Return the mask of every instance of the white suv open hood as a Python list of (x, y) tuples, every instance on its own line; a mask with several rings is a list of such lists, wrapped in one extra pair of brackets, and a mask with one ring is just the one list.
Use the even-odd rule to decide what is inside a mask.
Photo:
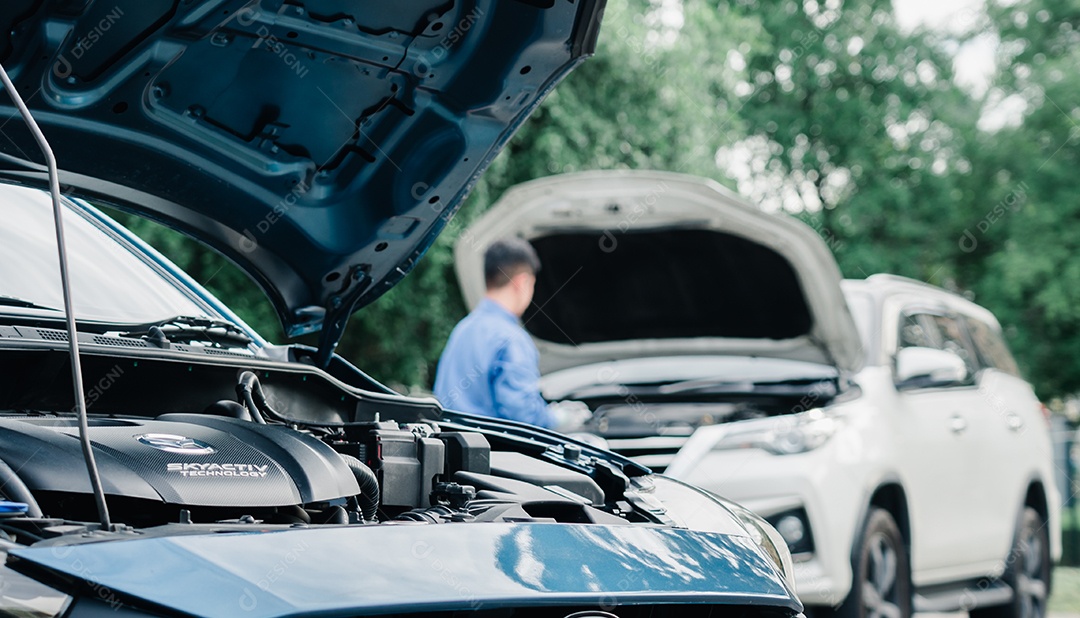
[(498, 238), (518, 235), (532, 242), (542, 261), (534, 302), (522, 320), (540, 348), (542, 373), (609, 360), (690, 354), (758, 356), (826, 363), (850, 372), (862, 366), (862, 345), (840, 288), (841, 273), (825, 243), (810, 227), (790, 217), (761, 212), (715, 182), (701, 178), (657, 171), (598, 171), (548, 177), (515, 186), (461, 235), (455, 247), (457, 275), (469, 308), (476, 305), (484, 295), (483, 250)]

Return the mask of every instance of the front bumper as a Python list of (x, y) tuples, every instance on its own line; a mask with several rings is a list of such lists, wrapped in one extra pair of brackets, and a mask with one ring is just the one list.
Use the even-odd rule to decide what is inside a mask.
[(865, 497), (862, 482), (857, 478), (836, 478), (836, 466), (822, 465), (818, 458), (825, 456), (825, 449), (796, 455), (776, 455), (756, 449), (708, 452), (689, 470), (677, 464), (667, 471), (689, 483), (700, 486), (736, 502), (766, 519), (793, 509), (805, 509), (814, 546), (813, 552), (807, 555), (794, 555), (794, 584), (802, 603), (813, 606), (835, 606), (846, 598), (852, 583), (851, 552)]

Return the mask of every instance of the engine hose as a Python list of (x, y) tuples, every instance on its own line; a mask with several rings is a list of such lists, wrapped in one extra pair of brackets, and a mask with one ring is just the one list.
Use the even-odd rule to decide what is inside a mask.
[(29, 518), (40, 518), (44, 516), (35, 498), (23, 481), (10, 467), (7, 463), (0, 460), (0, 491), (6, 497), (13, 501), (27, 504), (28, 508), (26, 514)]
[(345, 454), (339, 454), (343, 459), (356, 479), (361, 491), (358, 500), (363, 519), (367, 521), (375, 521), (380, 499), (380, 489), (376, 475), (368, 466), (356, 458)]
[(262, 414), (261, 406), (266, 406), (266, 400), (261, 388), (261, 385), (256, 375), (250, 371), (245, 371), (240, 375), (236, 388), (237, 396), (248, 411), (255, 423), (260, 424), (267, 424)]

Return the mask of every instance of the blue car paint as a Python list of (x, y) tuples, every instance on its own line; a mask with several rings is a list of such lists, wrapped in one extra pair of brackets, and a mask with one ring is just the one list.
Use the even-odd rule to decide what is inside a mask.
[(782, 577), (749, 537), (640, 525), (619, 526), (535, 523), (486, 523), (431, 525), (388, 525), (224, 534), (187, 535), (13, 550), (15, 569), (50, 573), (70, 583), (86, 580), (94, 591), (104, 589), (147, 607), (206, 617), (243, 615), (252, 618), (315, 614), (322, 616), (353, 615), (357, 612), (460, 610), (557, 604), (610, 606), (643, 603), (685, 603), (763, 605), (801, 610)]

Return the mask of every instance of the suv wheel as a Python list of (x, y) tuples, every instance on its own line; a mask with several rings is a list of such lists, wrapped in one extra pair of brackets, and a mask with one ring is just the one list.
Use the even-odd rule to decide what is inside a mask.
[(909, 562), (907, 550), (898, 526), (892, 516), (884, 509), (872, 508), (861, 535), (853, 563), (854, 578), (851, 591), (845, 601), (835, 609), (836, 618), (911, 618), (911, 592)]
[(1006, 567), (1002, 580), (1010, 586), (1014, 593), (1013, 600), (1006, 605), (975, 609), (970, 612), (970, 618), (1041, 618), (1045, 616), (1050, 583), (1050, 557), (1048, 532), (1042, 517), (1032, 508), (1026, 507), (1021, 514), (1012, 548), (1006, 560)]

